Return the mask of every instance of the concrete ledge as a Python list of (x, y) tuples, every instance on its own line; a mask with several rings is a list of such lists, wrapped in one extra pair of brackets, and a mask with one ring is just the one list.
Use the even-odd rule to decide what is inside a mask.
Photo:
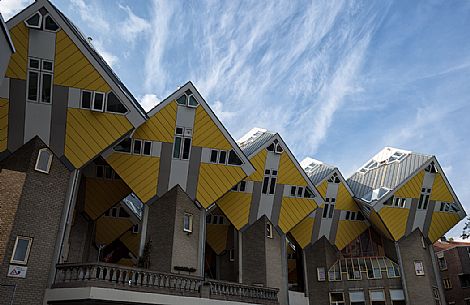
[(110, 302), (144, 304), (175, 305), (192, 305), (196, 304), (203, 305), (241, 305), (254, 304), (256, 303), (237, 302), (190, 297), (160, 294), (154, 293), (137, 292), (110, 288), (86, 287), (81, 288), (62, 288), (46, 289), (44, 303), (42, 304), (46, 305), (50, 302), (54, 302), (81, 301), (100, 300)]

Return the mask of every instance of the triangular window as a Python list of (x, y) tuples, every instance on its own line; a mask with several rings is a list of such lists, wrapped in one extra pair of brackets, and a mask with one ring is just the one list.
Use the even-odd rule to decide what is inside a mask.
[(109, 112), (122, 113), (126, 113), (129, 111), (128, 110), (121, 102), (118, 98), (113, 92), (109, 92), (107, 95), (106, 111)]
[(34, 14), (25, 21), (26, 25), (31, 28), (35, 28), (40, 29), (41, 27), (42, 17), (40, 13), (38, 12), (37, 12)]
[(194, 95), (190, 89), (186, 90), (184, 94), (179, 97), (176, 101), (179, 105), (187, 106), (189, 107), (196, 108), (199, 104), (194, 96)]
[(59, 27), (55, 21), (53, 20), (51, 16), (47, 15), (45, 18), (44, 23), (44, 30), (51, 31), (55, 32), (59, 30)]
[(426, 172), (433, 173), (437, 173), (437, 169), (436, 168), (434, 162), (431, 162), (425, 169)]

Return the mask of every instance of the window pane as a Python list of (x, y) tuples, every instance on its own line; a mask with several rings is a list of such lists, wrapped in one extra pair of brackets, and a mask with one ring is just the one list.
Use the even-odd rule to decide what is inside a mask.
[(29, 240), (25, 239), (18, 238), (18, 240), (17, 244), (13, 258), (13, 260), (18, 261), (25, 261), (26, 259), (27, 249), (29, 244)]
[(220, 151), (219, 159), (219, 163), (221, 164), (225, 164), (226, 160), (226, 158), (227, 152), (225, 151)]
[(333, 216), (334, 207), (332, 204), (329, 210), (329, 218), (332, 218)]
[(228, 164), (235, 165), (241, 165), (242, 163), (241, 159), (238, 156), (232, 149), (229, 153)]
[(28, 74), (28, 81), (29, 79), (28, 88), (28, 100), (35, 101), (39, 100), (38, 99), (39, 78), (39, 73), (37, 72), (30, 71)]
[(52, 87), (52, 75), (48, 74), (42, 74), (42, 100), (40, 100), (44, 103), (51, 103)]
[(113, 92), (109, 92), (107, 96), (106, 111), (111, 112), (122, 113), (126, 113), (127, 111), (127, 109), (121, 102)]
[(274, 194), (275, 189), (276, 179), (275, 177), (272, 177), (271, 180), (269, 194)]
[(181, 137), (175, 137), (175, 140), (173, 150), (173, 157), (176, 158), (180, 158), (181, 145), (181, 141), (182, 141)]
[(29, 61), (29, 67), (35, 69), (40, 69), (40, 61), (37, 59), (30, 58)]
[(35, 13), (35, 14), (28, 19), (27, 19), (26, 23), (30, 26), (37, 27), (39, 27), (40, 23), (40, 15), (39, 13)]
[(183, 154), (182, 159), (186, 160), (189, 159), (191, 144), (191, 138), (184, 138)]
[(329, 204), (325, 204), (324, 206), (323, 213), (322, 217), (325, 218), (327, 217), (328, 213)]
[(96, 169), (96, 176), (101, 178), (102, 177), (104, 176), (104, 170), (103, 166), (97, 166)]
[(274, 151), (275, 147), (274, 149), (274, 144), (273, 143), (269, 145), (266, 149), (269, 151)]
[(265, 194), (267, 193), (267, 190), (269, 182), (269, 177), (264, 177), (263, 185), (262, 189), (262, 193)]
[(95, 92), (94, 97), (93, 109), (102, 111), (104, 106), (104, 94), (102, 93)]
[(198, 103), (192, 94), (189, 98), (189, 105), (192, 106), (197, 106), (198, 104)]
[(50, 61), (43, 60), (42, 63), (42, 69), (45, 70), (49, 71), (53, 71), (53, 63)]
[(37, 170), (44, 172), (49, 172), (50, 157), (51, 158), (52, 158), (52, 154), (49, 150), (45, 149), (41, 150), (40, 149), (38, 156), (36, 164), (36, 170)]
[(140, 140), (134, 140), (134, 144), (133, 153), (135, 154), (139, 154), (141, 153), (142, 143)]
[(82, 91), (81, 106), (81, 108), (90, 109), (91, 107), (91, 97), (92, 93), (88, 91)]
[(107, 179), (111, 179), (112, 177), (112, 173), (113, 171), (111, 167), (110, 166), (106, 166), (105, 169), (105, 175)]
[(296, 186), (291, 186), (291, 191), (290, 192), (291, 196), (295, 196), (296, 192)]
[(59, 28), (59, 27), (55, 22), (50, 16), (47, 16), (45, 19), (45, 23), (44, 28), (47, 30), (53, 31), (57, 31)]
[(146, 155), (151, 155), (151, 146), (152, 142), (146, 141), (145, 140), (143, 154)]
[(245, 191), (246, 187), (246, 181), (241, 181), (240, 184), (240, 191), (243, 192)]
[(297, 193), (298, 197), (302, 197), (303, 193), (303, 187), (299, 187)]
[(123, 140), (118, 144), (114, 147), (114, 149), (115, 151), (126, 152), (130, 153), (131, 151), (131, 142), (132, 142), (130, 138), (127, 138)]
[(182, 105), (186, 105), (186, 101), (187, 99), (186, 95), (182, 95), (181, 97), (176, 100), (178, 104)]
[(217, 163), (218, 155), (218, 151), (216, 150), (211, 150), (211, 153), (210, 162), (215, 163)]

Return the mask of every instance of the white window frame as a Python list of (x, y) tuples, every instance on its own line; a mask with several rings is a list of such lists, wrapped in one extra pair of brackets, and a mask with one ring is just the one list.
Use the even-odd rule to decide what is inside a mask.
[[(54, 60), (48, 60), (35, 57), (28, 57), (26, 77), (27, 77), (26, 92), (26, 102), (39, 103), (48, 105), (52, 105), (53, 101), (53, 96), (54, 74)], [(43, 79), (44, 74), (51, 75), (51, 85), (50, 92), (51, 94), (49, 103), (42, 101)], [(30, 72), (38, 73), (38, 84), (36, 92), (37, 100), (29, 99)], [(43, 61), (50, 62), (52, 65), (52, 70), (43, 70)], [(30, 61), (31, 59), (39, 61), (39, 68), (32, 68), (30, 65)]]
[[(143, 151), (143, 145), (144, 141), (140, 139), (133, 139), (132, 142), (131, 148), (131, 153), (134, 155), (142, 155)], [(137, 153), (134, 151), (135, 147), (135, 143), (137, 142), (140, 142), (140, 151), (141, 152)]]
[[(32, 242), (33, 242), (33, 238), (31, 237), (20, 236), (16, 236), (16, 238), (13, 250), (12, 255), (10, 259), (10, 263), (15, 264), (26, 265), (28, 261), (30, 253)], [(17, 248), (18, 243), (19, 239), (28, 241), (28, 245), (26, 250), (25, 259), (21, 261), (17, 260), (14, 259)]]
[[(330, 305), (345, 305), (346, 303), (345, 304), (344, 292), (336, 291), (330, 291), (329, 294)], [(332, 301), (332, 294), (342, 294), (342, 299), (344, 300), (340, 301)]]
[[(192, 233), (193, 231), (193, 214), (186, 212), (184, 212), (183, 219), (183, 231), (187, 233)], [(185, 227), (185, 219), (188, 218), (188, 228)]]
[(140, 230), (140, 227), (138, 223), (136, 225), (135, 223), (132, 227), (132, 233), (134, 234), (138, 234)]
[[(53, 157), (53, 153), (47, 148), (43, 148), (39, 150), (38, 153), (37, 159), (35, 165), (35, 170), (39, 172), (48, 174), (50, 171), (50, 169)], [(49, 153), (49, 157), (47, 165), (47, 169), (45, 170), (38, 168), (38, 165), (41, 154), (44, 150), (45, 151)]]
[[(274, 196), (278, 182), (278, 170), (276, 169), (265, 169), (263, 178), (262, 189), (262, 194), (265, 195)], [(271, 192), (271, 188), (272, 180), (275, 179), (274, 187), (273, 192)], [(266, 192), (264, 192), (264, 187), (265, 179), (268, 178), (267, 183)], [(274, 175), (274, 170), (277, 173), (275, 174)], [(269, 171), (269, 173), (266, 173), (266, 171)]]
[[(147, 156), (151, 156), (152, 154), (152, 148), (153, 144), (152, 141), (142, 140), (143, 144), (142, 149), (142, 155)], [(147, 143), (150, 143), (150, 150), (149, 154), (145, 153), (145, 147)]]
[[(104, 112), (106, 104), (106, 97), (107, 97), (106, 93), (98, 91), (93, 91), (92, 97), (92, 101), (91, 108), (90, 110), (98, 112)], [(97, 108), (95, 108), (95, 99), (97, 94), (101, 94), (103, 96), (103, 100), (101, 109)]]
[(322, 281), (326, 281), (326, 268), (324, 267), (317, 267), (317, 281), (324, 282)]
[[(414, 263), (415, 275), (418, 276), (424, 276), (425, 274), (423, 261), (419, 260), (415, 260)], [(419, 264), (421, 267), (422, 268), (418, 268)]]
[[(24, 20), (26, 27), (36, 29), (41, 29), (42, 27), (43, 16), (37, 11), (29, 16), (29, 17)], [(38, 26), (28, 24), (27, 21), (28, 20), (35, 15), (39, 15), (39, 22)]]
[(272, 239), (273, 239), (273, 225), (269, 222), (267, 222), (266, 225), (266, 237)]
[[(192, 135), (192, 128), (187, 128), (179, 126), (175, 126), (175, 132), (173, 145), (172, 152), (172, 159), (186, 160), (190, 160), (192, 149), (192, 140), (193, 142)], [(187, 158), (183, 158), (184, 149), (185, 145), (185, 139), (190, 139), (190, 144), (188, 156)], [(175, 146), (176, 138), (181, 138), (181, 144), (179, 150), (179, 156), (175, 158)], [(176, 131), (179, 128), (183, 129), (182, 130), (182, 134), (177, 134)], [(188, 129), (190, 132), (189, 134), (187, 131)]]
[[(55, 33), (59, 31), (62, 28), (59, 25), (50, 14), (47, 14), (43, 17), (42, 22), (42, 30), (46, 31), (47, 32)], [(47, 17), (50, 17), (58, 27), (58, 29), (56, 30), (50, 30), (45, 28), (46, 22), (45, 22)]]

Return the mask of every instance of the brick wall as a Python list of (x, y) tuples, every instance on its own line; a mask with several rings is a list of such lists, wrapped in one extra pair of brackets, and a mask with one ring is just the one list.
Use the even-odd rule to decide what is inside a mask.
[[(10, 219), (13, 223), (6, 245), (5, 252), (0, 270), (0, 283), (5, 284), (17, 284), (16, 295), (14, 304), (42, 304), (44, 292), (48, 285), (48, 278), (53, 264), (52, 259), (55, 249), (55, 243), (57, 238), (68, 187), (70, 174), (63, 164), (54, 156), (49, 175), (35, 171), (34, 167), (39, 149), (45, 147), (44, 143), (37, 137), (27, 143), (12, 155), (0, 163), (3, 175), (9, 170), (18, 172), (25, 178), (22, 191), (20, 196), (12, 196), (8, 202), (6, 208), (18, 206), (15, 214)], [(27, 279), (17, 279), (6, 276), (16, 237), (19, 235), (33, 238), (28, 264)], [(17, 179), (3, 179), (2, 188), (18, 192), (20, 186)], [(7, 301), (0, 297), (0, 304)], [(0, 197), (5, 197), (3, 192)]]
[(462, 288), (460, 283), (459, 274), (465, 273), (468, 274), (467, 270), (470, 264), (469, 254), (468, 253), (466, 247), (458, 247), (451, 249), (444, 252), (444, 257), (447, 263), (447, 270), (441, 270), (441, 275), (442, 279), (450, 279), (453, 288), (448, 289), (444, 289), (444, 291), (447, 303), (451, 302), (455, 302), (455, 305), (466, 305), (464, 300), (467, 298), (470, 298), (470, 288)]

